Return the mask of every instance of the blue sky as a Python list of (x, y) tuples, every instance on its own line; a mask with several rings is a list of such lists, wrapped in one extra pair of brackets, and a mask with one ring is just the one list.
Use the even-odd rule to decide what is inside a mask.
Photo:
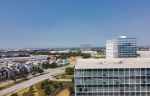
[(106, 40), (118, 37), (120, 35), (126, 35), (130, 37), (136, 37), (138, 40), (138, 45), (150, 45), (150, 4), (150, 0), (0, 0), (0, 48), (27, 48), (38, 47), (42, 48), (47, 47), (69, 47), (80, 46), (80, 44), (91, 44), (94, 46), (104, 46)]

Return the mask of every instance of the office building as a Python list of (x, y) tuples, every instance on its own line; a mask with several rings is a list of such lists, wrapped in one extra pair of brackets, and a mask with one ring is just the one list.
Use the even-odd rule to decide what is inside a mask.
[(75, 80), (75, 96), (150, 96), (150, 58), (113, 58), (111, 59), (84, 59), (78, 60), (78, 61), (75, 67), (75, 76), (74, 74)]
[(136, 57), (137, 55), (136, 39), (137, 38), (129, 38), (125, 36), (122, 36), (117, 39), (112, 40), (108, 40), (106, 43), (106, 57), (109, 58), (123, 58)]

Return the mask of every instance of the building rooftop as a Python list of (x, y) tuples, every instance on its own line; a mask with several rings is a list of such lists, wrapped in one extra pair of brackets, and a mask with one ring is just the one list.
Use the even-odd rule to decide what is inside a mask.
[(127, 38), (127, 36), (120, 36), (120, 38)]
[(150, 58), (111, 58), (109, 59), (78, 59), (76, 66), (75, 64), (75, 69), (92, 69), (107, 68), (105, 69), (114, 68), (150, 68)]

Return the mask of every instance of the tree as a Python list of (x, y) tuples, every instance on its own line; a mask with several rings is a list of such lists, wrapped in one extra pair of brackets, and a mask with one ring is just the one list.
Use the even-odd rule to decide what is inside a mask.
[(45, 71), (39, 66), (33, 66), (33, 72), (38, 73), (43, 73)]
[(30, 54), (35, 55), (49, 55), (49, 52), (33, 52)]
[(10, 96), (18, 96), (18, 94), (16, 93), (14, 93)]
[(42, 89), (44, 89), (46, 95), (50, 95), (55, 89), (55, 88), (52, 83), (51, 85), (50, 82), (47, 80), (46, 80), (42, 83), (42, 87), (41, 85)]
[(44, 88), (46, 94), (49, 95), (55, 90), (54, 86), (49, 84), (50, 85), (46, 85)]
[(35, 93), (34, 95), (35, 91), (33, 86), (31, 86), (28, 92), (24, 92), (22, 96), (35, 96)]
[(82, 58), (91, 58), (91, 54), (82, 54)]
[(33, 86), (31, 86), (29, 90), (29, 92), (28, 96), (34, 96), (35, 91)]
[(44, 69), (53, 68), (59, 67), (57, 65), (57, 63), (53, 63), (51, 64), (47, 63), (43, 63), (42, 66)]
[(74, 68), (73, 67), (69, 67), (65, 69), (65, 73), (68, 75), (73, 75), (74, 73)]
[(11, 72), (10, 79), (16, 82), (16, 75), (15, 75), (12, 73)]
[(41, 73), (45, 72), (44, 71), (42, 68), (38, 68), (38, 72)]
[(56, 68), (57, 67), (57, 63), (51, 63), (53, 64), (49, 64), (49, 68)]
[(44, 81), (43, 81), (41, 85), (41, 89), (44, 89), (45, 86), (49, 84), (49, 82), (50, 81), (46, 80)]

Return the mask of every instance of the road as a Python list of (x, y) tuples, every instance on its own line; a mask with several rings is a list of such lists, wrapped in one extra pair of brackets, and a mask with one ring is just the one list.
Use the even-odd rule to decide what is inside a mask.
[(60, 74), (64, 72), (65, 72), (65, 68), (73, 65), (69, 65), (69, 66), (62, 67), (54, 69), (51, 69), (45, 70), (49, 72), (48, 74), (41, 75), (37, 77), (34, 77), (31, 79), (23, 82), (10, 87), (2, 90), (0, 92), (0, 96), (2, 96), (6, 95), (10, 93), (14, 93), (21, 89), (23, 89), (31, 86), (41, 81), (48, 79), (52, 80), (56, 78), (53, 78), (54, 75)]

